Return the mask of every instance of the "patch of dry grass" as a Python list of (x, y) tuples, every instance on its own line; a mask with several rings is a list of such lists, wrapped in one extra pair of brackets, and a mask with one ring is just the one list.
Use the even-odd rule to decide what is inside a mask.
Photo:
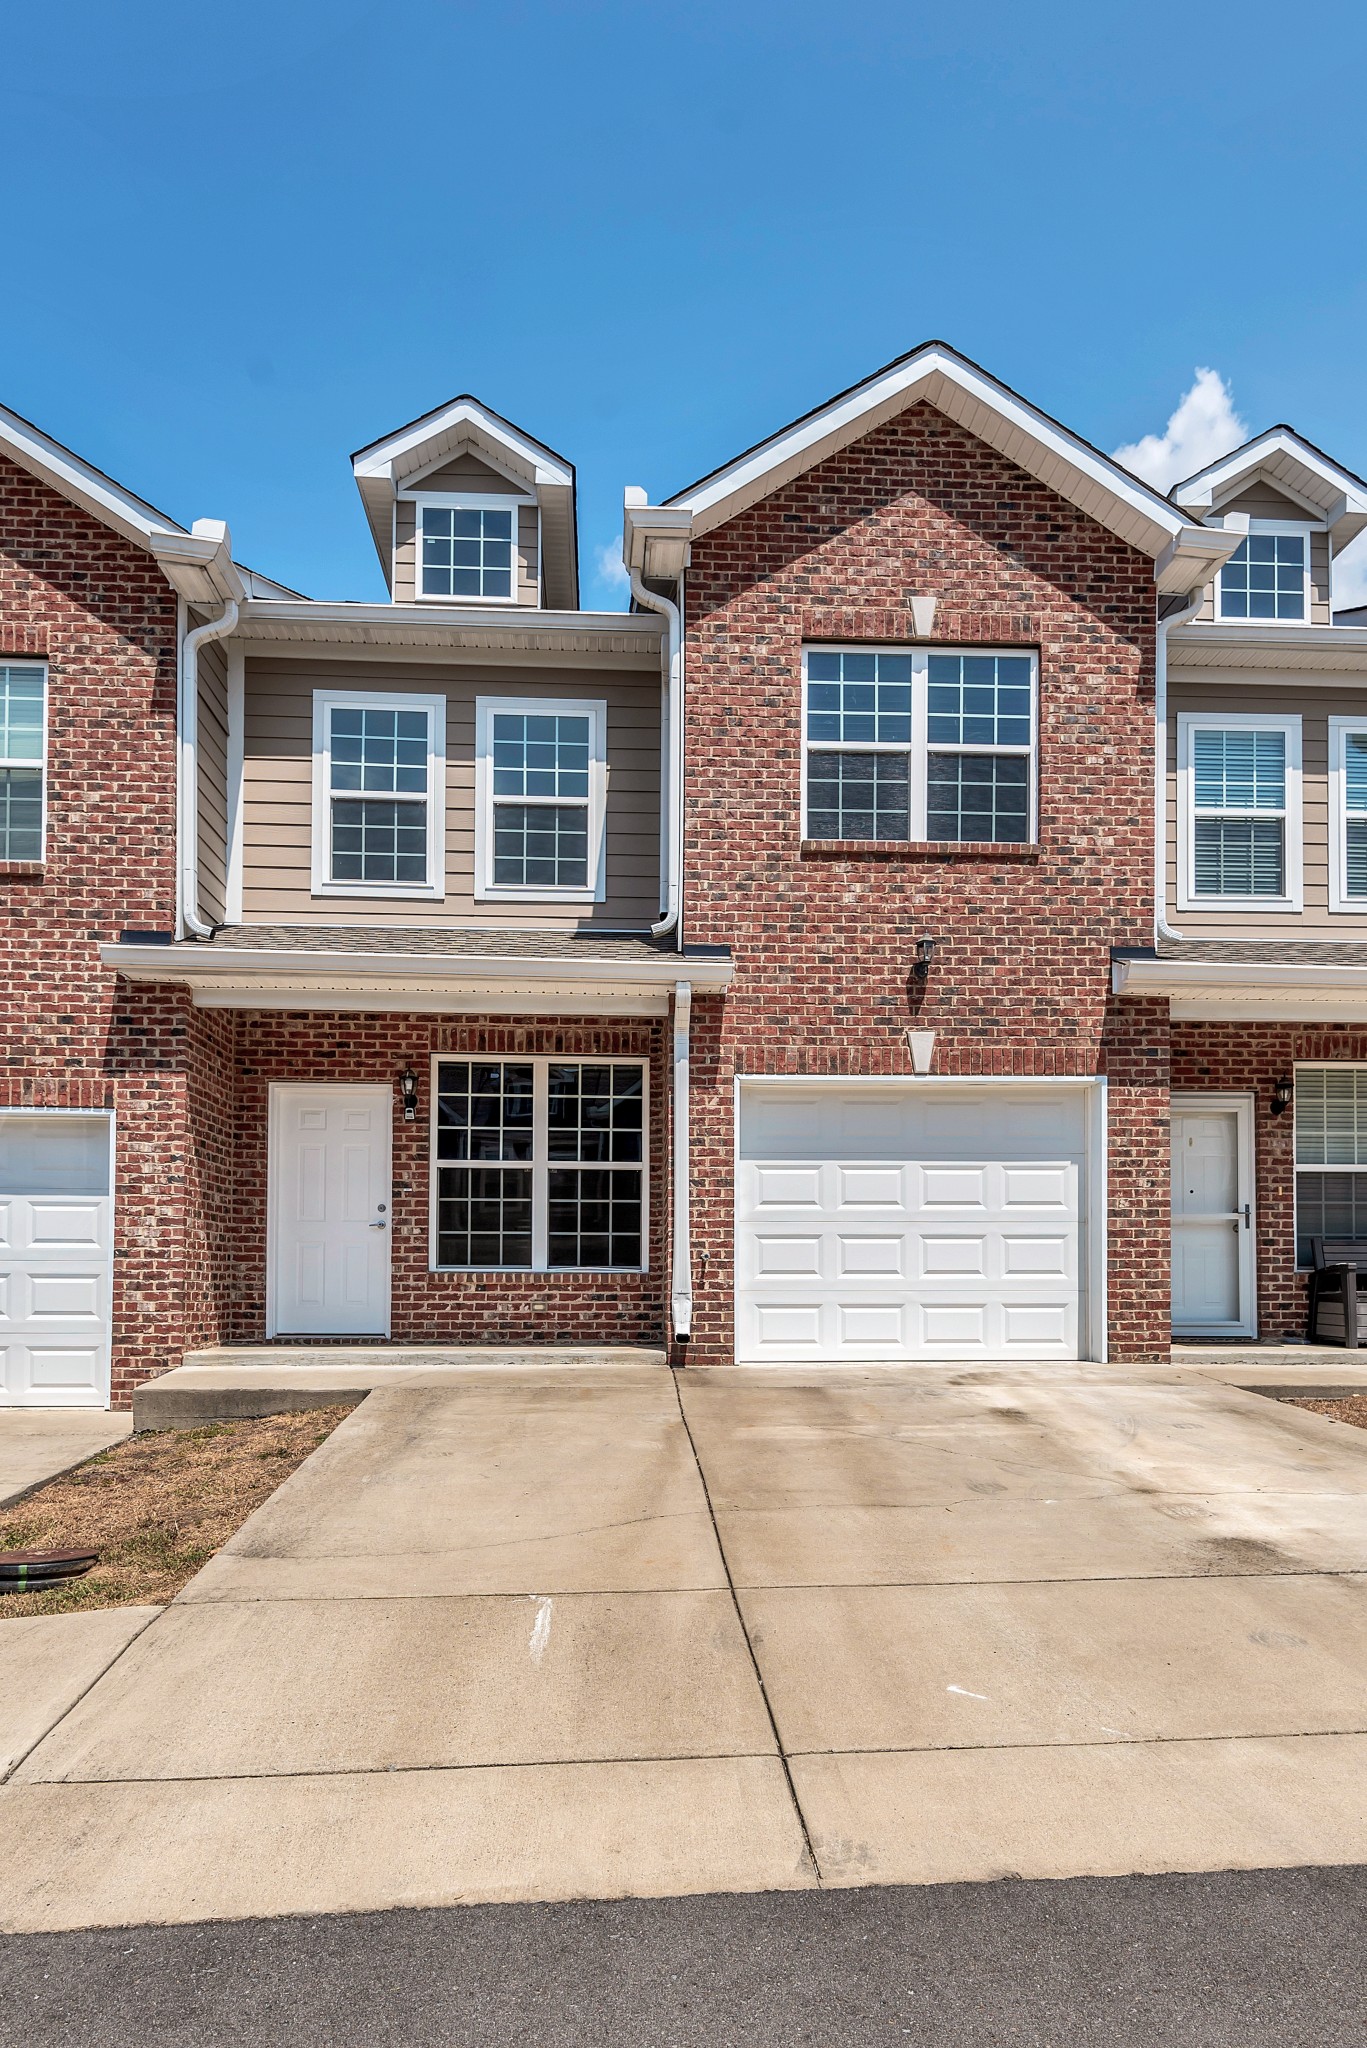
[(65, 1475), (48, 1482), (0, 1516), (0, 1550), (97, 1548), (101, 1561), (82, 1578), (39, 1592), (0, 1596), (0, 1619), (124, 1605), (167, 1603), (351, 1410), (338, 1406), (192, 1429), (151, 1432), (128, 1438)]
[(1367, 1394), (1332, 1399), (1296, 1398), (1287, 1403), (1315, 1413), (1325, 1415), (1335, 1420), (1367, 1429)]

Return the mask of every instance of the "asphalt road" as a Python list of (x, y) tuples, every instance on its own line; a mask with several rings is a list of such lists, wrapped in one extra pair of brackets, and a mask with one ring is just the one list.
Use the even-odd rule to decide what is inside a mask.
[(0, 2038), (7, 2048), (373, 2048), (531, 2048), (922, 2048), (1092, 2048), (1360, 2048), (1367, 2035), (1367, 1870), (1357, 1867), (1162, 1877), (455, 1909), (7, 1937), (0, 1949)]

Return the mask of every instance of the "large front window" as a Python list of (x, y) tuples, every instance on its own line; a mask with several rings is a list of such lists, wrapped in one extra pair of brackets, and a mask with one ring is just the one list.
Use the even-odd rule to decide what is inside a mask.
[(42, 861), (44, 849), (44, 777), (46, 672), (40, 664), (0, 664), (0, 861)]
[(606, 767), (604, 757), (605, 707), (600, 703), (480, 699), (477, 709), (479, 799), (477, 865), (480, 895), (592, 901), (600, 895)]
[(640, 1270), (645, 1263), (646, 1088), (643, 1062), (534, 1058), (509, 1060), (439, 1059), (435, 1065), (435, 1155), (433, 1163), (434, 1263), (437, 1268), (555, 1270), (597, 1269)]
[(804, 837), (813, 840), (1027, 842), (1032, 838), (1035, 660), (1029, 653), (886, 651), (812, 648), (805, 653), (806, 796)]
[(1299, 804), (1300, 732), (1298, 719), (1231, 714), (1214, 719), (1185, 714), (1179, 722), (1179, 776), (1186, 796), (1183, 840), (1184, 902), (1188, 909), (1217, 904), (1248, 907), (1298, 907), (1300, 880)]
[(423, 504), (419, 506), (419, 594), (424, 597), (506, 601), (515, 597), (518, 503), (511, 501), (500, 504)]
[(1311, 1237), (1367, 1240), (1367, 1067), (1339, 1063), (1319, 1066), (1297, 1066), (1294, 1084), (1296, 1211), (1296, 1249), (1298, 1266), (1312, 1265)]
[(1297, 622), (1307, 619), (1306, 597), (1308, 538), (1303, 532), (1251, 531), (1219, 573), (1219, 617), (1229, 619)]
[(315, 699), (315, 891), (439, 895), (444, 892), (441, 871), (441, 763), (443, 700), (401, 696), (372, 698), (348, 691)]

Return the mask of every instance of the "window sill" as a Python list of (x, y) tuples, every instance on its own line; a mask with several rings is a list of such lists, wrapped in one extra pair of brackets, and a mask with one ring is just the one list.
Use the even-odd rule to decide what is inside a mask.
[(998, 860), (1029, 862), (1038, 859), (1041, 849), (1039, 842), (920, 842), (806, 839), (801, 842), (800, 855), (801, 859), (855, 859), (969, 861)]
[(41, 879), (45, 873), (45, 863), (41, 861), (16, 861), (0, 861), (0, 880), (12, 880)]

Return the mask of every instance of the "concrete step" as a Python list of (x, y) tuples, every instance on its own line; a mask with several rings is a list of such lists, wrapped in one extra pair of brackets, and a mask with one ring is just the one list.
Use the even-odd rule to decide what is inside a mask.
[(1326, 1346), (1241, 1344), (1237, 1343), (1174, 1344), (1170, 1353), (1173, 1365), (1234, 1386), (1270, 1396), (1333, 1399), (1367, 1392), (1367, 1350)]
[(620, 1369), (665, 1370), (667, 1361), (664, 1350), (618, 1346), (584, 1347), (538, 1346), (503, 1347), (388, 1345), (268, 1345), (221, 1348), (188, 1353), (182, 1366), (140, 1386), (134, 1394), (134, 1428), (138, 1431), (199, 1426), (216, 1421), (249, 1418), (325, 1406), (355, 1406), (375, 1387), (399, 1384), (406, 1378), (452, 1372)]

